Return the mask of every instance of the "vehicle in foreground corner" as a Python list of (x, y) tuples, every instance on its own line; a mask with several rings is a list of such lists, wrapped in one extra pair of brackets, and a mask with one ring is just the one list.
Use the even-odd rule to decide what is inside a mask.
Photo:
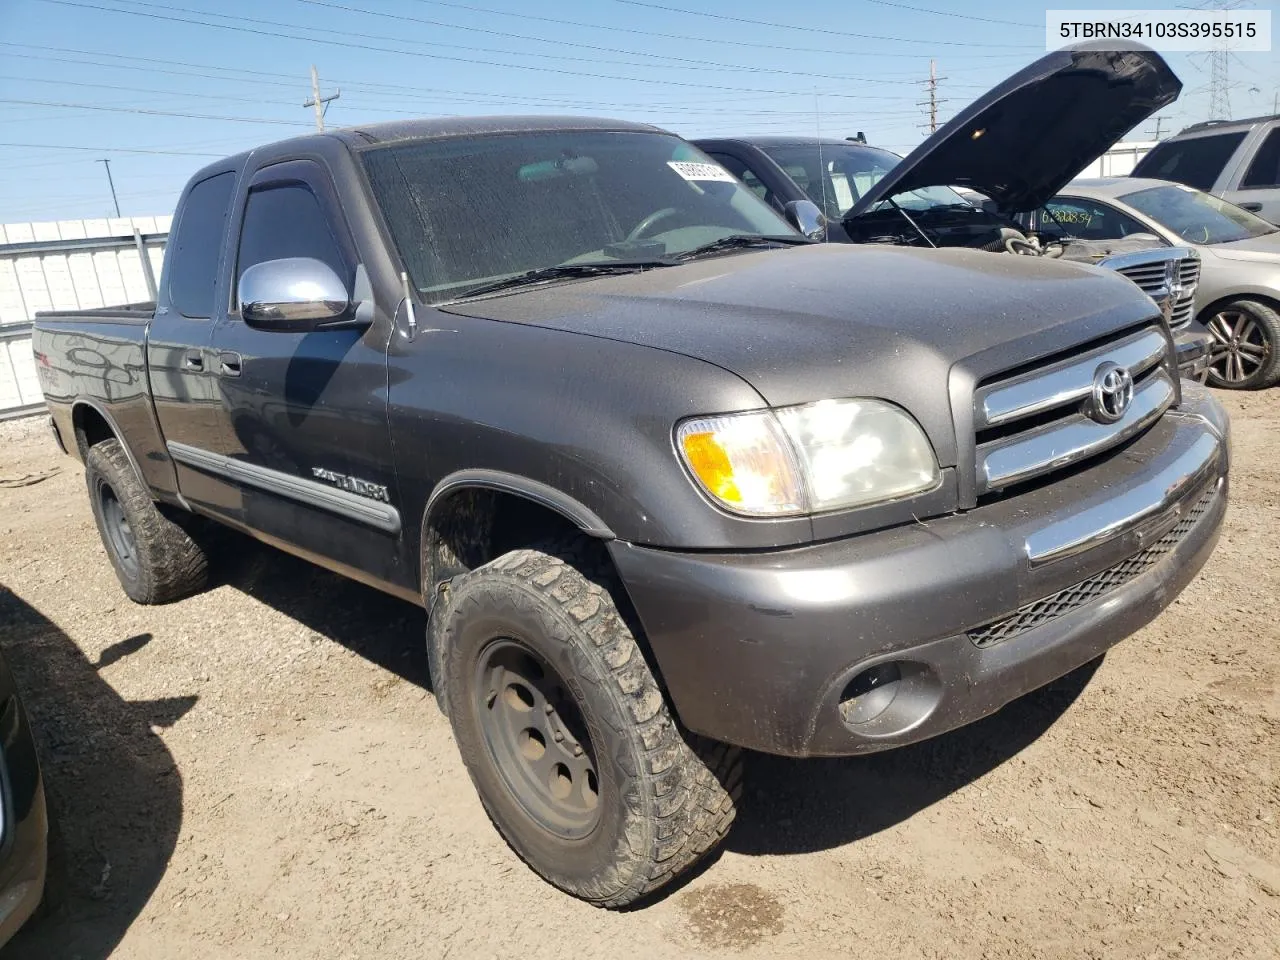
[(47, 865), (48, 824), (43, 782), (30, 725), (13, 678), (4, 660), (0, 656), (0, 947), (7, 943), (38, 909), (44, 894)]
[[(1199, 258), (1184, 246), (1171, 247), (1155, 236), (1134, 236), (1103, 241), (1036, 235), (1017, 216), (1035, 209), (1122, 135), (1177, 98), (1182, 85), (1159, 54), (1149, 50), (1116, 52), (1085, 44), (1047, 54), (977, 99), (905, 158), (858, 140), (788, 136), (707, 138), (693, 141), (777, 210), (805, 198), (817, 204), (825, 218), (828, 241), (934, 247), (975, 247), (993, 252), (1076, 260), (1121, 272), (1152, 296), (1174, 328), (1182, 375), (1200, 381), (1207, 368), (1211, 337), (1188, 316)], [(987, 204), (973, 204), (954, 188), (971, 189), (991, 199)]]
[(1028, 218), (1030, 227), (1042, 235), (1072, 233), (1101, 240), (1116, 239), (1135, 234), (1156, 235), (1166, 244), (1193, 247), (1200, 256), (1201, 270), (1189, 310), (1214, 338), (1207, 379), (1211, 386), (1240, 389), (1260, 389), (1280, 384), (1280, 228), (1229, 202), (1184, 185), (1132, 177), (1075, 180)]
[(426, 608), (432, 684), (484, 806), (511, 847), (550, 883), (600, 906), (624, 906), (662, 888), (723, 840), (742, 788), (742, 747), (791, 756), (855, 755), (912, 743), (969, 722), (1093, 659), (1157, 615), (1199, 571), (1217, 540), (1228, 491), (1228, 419), (1207, 391), (1178, 378), (1172, 339), (1156, 305), (1120, 275), (1054, 259), (813, 243), (692, 145), (656, 127), (602, 120), (522, 117), (419, 121), (326, 132), (266, 146), (210, 165), (193, 178), (178, 204), (156, 307), (39, 315), (32, 344), (56, 436), (84, 463), (88, 495), (107, 553), (128, 596), (146, 604), (180, 599), (204, 584), (207, 564), (193, 516), (211, 518)]
[(1194, 125), (1159, 143), (1135, 165), (1132, 176), (1144, 179), (1157, 179), (1178, 182), (1230, 202), (1274, 224), (1280, 225), (1280, 114), (1232, 121), (1215, 120)]

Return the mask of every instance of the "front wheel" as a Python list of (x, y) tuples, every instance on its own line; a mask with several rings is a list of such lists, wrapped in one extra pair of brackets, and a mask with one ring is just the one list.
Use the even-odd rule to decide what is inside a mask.
[(1229, 303), (1218, 309), (1207, 319), (1206, 325), (1214, 339), (1207, 381), (1213, 387), (1251, 390), (1269, 387), (1280, 381), (1280, 315), (1267, 304), (1255, 300), (1241, 299)]
[(492, 820), (512, 848), (538, 873), (561, 890), (600, 906), (623, 907), (669, 883), (720, 843), (732, 823), (741, 786), (741, 752), (736, 748), (682, 736), (636, 641), (603, 585), (607, 580), (590, 540), (541, 549), (519, 549), (453, 581), (447, 597), (433, 615), (432, 660), (441, 675), (433, 676), (467, 769)]

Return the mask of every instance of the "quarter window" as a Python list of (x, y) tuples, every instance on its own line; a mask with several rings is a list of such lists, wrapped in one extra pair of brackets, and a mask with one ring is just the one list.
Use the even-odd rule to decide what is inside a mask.
[(1164, 142), (1158, 145), (1135, 166), (1132, 177), (1163, 179), (1181, 183), (1206, 191), (1210, 191), (1245, 136), (1244, 132), (1238, 132)]
[(166, 256), (170, 269), (168, 288), (171, 305), (179, 313), (187, 318), (206, 319), (213, 315), (219, 258), (227, 215), (229, 211), (236, 178), (232, 171), (199, 182), (189, 190)]

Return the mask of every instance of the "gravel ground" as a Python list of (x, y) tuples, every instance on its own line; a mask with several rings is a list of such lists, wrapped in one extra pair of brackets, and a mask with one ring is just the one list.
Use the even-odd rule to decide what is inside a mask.
[(60, 818), (66, 864), (63, 908), (9, 945), (3, 959), (317, 958), (855, 956), (867, 951), (897, 958), (1271, 958), (1280, 949), (1280, 393), (1223, 396), (1235, 417), (1234, 499), (1221, 545), (1203, 574), (1165, 614), (1105, 658), (987, 720), (920, 746), (866, 759), (804, 762), (749, 756), (745, 805), (722, 855), (682, 887), (643, 909), (611, 914), (585, 906), (541, 883), (500, 840), (481, 810), (429, 691), (421, 611), (264, 547), (236, 540), (219, 563), (216, 589), (161, 609), (132, 606), (117, 585), (93, 526), (78, 465), (57, 453), (38, 419), (0, 424), (0, 639), (40, 730), (48, 788)]

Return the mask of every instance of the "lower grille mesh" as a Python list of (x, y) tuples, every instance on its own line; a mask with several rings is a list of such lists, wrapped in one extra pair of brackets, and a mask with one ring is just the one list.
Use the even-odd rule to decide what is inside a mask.
[(1149, 569), (1174, 550), (1211, 506), (1217, 491), (1216, 484), (1198, 500), (1169, 532), (1149, 547), (1111, 567), (1056, 593), (1025, 605), (1012, 614), (989, 624), (967, 631), (971, 642), (981, 648), (993, 646), (1050, 622), (1118, 588)]

